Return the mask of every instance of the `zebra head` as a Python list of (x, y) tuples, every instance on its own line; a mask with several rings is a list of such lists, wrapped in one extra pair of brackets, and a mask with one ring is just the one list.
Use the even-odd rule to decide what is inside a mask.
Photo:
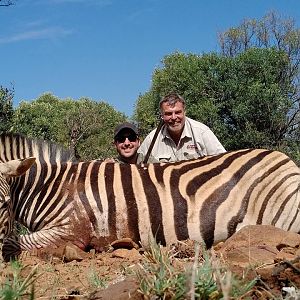
[(11, 233), (13, 224), (13, 218), (10, 197), (10, 187), (7, 179), (11, 177), (15, 177), (20, 176), (26, 172), (33, 164), (35, 162), (35, 158), (31, 157), (30, 158), (11, 160), (7, 162), (0, 162), (0, 251), (3, 244), (4, 238), (8, 236)]

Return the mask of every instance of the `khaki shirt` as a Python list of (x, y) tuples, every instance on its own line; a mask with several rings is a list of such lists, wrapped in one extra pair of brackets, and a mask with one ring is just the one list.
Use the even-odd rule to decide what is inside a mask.
[[(163, 126), (158, 135), (156, 141), (152, 150), (151, 155), (154, 159), (160, 162), (172, 162), (191, 159), (209, 155), (214, 155), (227, 152), (209, 127), (201, 123), (186, 117), (184, 128), (179, 142), (177, 146), (176, 145), (168, 133), (166, 126)], [(139, 148), (137, 153), (141, 153), (145, 156), (149, 148), (156, 129), (154, 129), (145, 139)]]

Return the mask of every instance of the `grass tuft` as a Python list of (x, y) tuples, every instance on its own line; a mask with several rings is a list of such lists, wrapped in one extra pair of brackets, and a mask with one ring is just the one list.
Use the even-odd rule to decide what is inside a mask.
[(105, 289), (107, 286), (108, 279), (106, 278), (101, 278), (95, 270), (95, 269), (92, 268), (88, 274), (88, 281), (90, 285), (92, 288), (96, 288)]
[(23, 280), (21, 273), (24, 268), (19, 261), (11, 261), (11, 265), (12, 273), (11, 277), (6, 279), (6, 281), (0, 285), (0, 300), (16, 300), (24, 297), (27, 299), (31, 300), (35, 299), (35, 295), (34, 284), (35, 280), (40, 276), (37, 273), (38, 266), (37, 264)]
[(240, 298), (247, 295), (246, 294), (252, 289), (256, 282), (256, 280), (244, 283), (233, 276), (232, 273), (214, 262), (217, 258), (212, 258), (209, 252), (204, 249), (202, 251), (202, 255), (199, 259), (199, 244), (195, 243), (195, 256), (193, 264), (181, 264), (176, 261), (176, 254), (172, 249), (168, 249), (153, 242), (151, 242), (149, 249), (145, 251), (144, 255), (145, 259), (140, 263), (136, 273), (139, 283), (139, 292), (143, 294), (145, 299), (225, 299)]

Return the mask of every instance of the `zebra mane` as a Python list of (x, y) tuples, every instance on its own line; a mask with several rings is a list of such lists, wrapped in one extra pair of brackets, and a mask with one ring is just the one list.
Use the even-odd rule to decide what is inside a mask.
[(52, 163), (59, 162), (76, 161), (75, 156), (73, 151), (66, 149), (62, 146), (51, 142), (40, 139), (27, 137), (21, 134), (15, 133), (4, 133), (0, 135), (0, 161), (6, 161), (16, 159), (20, 159), (28, 157), (36, 157), (38, 160)]

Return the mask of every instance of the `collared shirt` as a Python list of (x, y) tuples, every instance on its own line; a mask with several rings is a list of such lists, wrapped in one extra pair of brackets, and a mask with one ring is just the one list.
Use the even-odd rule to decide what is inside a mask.
[[(165, 125), (163, 126), (158, 135), (155, 143), (151, 152), (151, 156), (157, 161), (162, 162), (173, 162), (181, 160), (186, 160), (209, 155), (214, 155), (227, 152), (209, 127), (202, 123), (186, 117), (183, 132), (177, 146), (170, 136)], [(156, 129), (154, 129), (145, 139), (139, 148), (137, 153), (141, 153), (145, 156), (149, 148)]]

